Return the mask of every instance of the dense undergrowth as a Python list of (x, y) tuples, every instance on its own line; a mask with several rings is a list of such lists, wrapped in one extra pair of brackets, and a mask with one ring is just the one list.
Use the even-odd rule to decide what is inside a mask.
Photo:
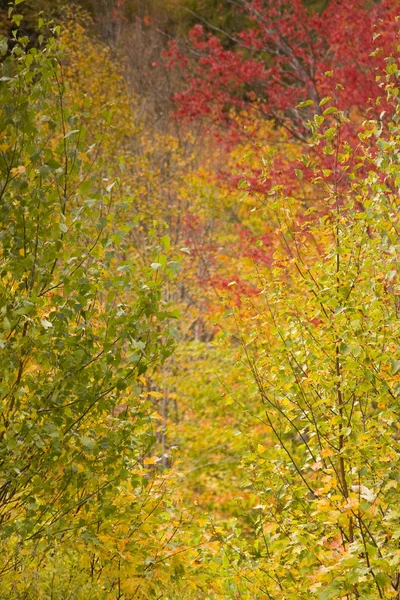
[(0, 577), (1, 599), (170, 599), (374, 600), (400, 597), (399, 457), (399, 196), (400, 124), (396, 2), (346, 4), (338, 1), (304, 8), (300, 2), (270, 4), (259, 0), (214, 6), (213, 2), (164, 4), (110, 1), (69, 6), (64, 2), (39, 7), (19, 1), (4, 13), (0, 89), (0, 213), (1, 225), (0, 362)]

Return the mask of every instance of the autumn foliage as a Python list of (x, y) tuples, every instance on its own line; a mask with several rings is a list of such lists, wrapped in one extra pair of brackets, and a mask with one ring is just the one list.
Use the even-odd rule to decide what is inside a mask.
[[(391, 0), (377, 3), (370, 7), (361, 2), (346, 2), (334, 0), (322, 14), (309, 12), (299, 0), (269, 4), (259, 0), (253, 1), (238, 2), (238, 9), (248, 16), (249, 28), (234, 35), (233, 48), (226, 48), (222, 39), (210, 33), (201, 25), (195, 26), (189, 33), (189, 54), (184, 54), (176, 40), (165, 54), (170, 65), (187, 66), (189, 77), (184, 90), (176, 94), (179, 116), (192, 118), (206, 115), (217, 125), (222, 122), (234, 126), (230, 109), (243, 110), (254, 110), (255, 114), (283, 127), (293, 136), (303, 142), (308, 136), (307, 120), (317, 112), (320, 100), (333, 93), (337, 96), (338, 107), (348, 113), (354, 111), (362, 113), (382, 94), (375, 77), (377, 68), (382, 68), (385, 59), (397, 47), (397, 4)], [(340, 95), (329, 77), (332, 71), (333, 82), (341, 83)], [(378, 36), (380, 49), (372, 60), (370, 55), (376, 49)], [(309, 106), (297, 106), (310, 100)]]
[(177, 599), (359, 600), (398, 599), (400, 594), (399, 513), (399, 394), (400, 390), (399, 287), (399, 7), (395, 0), (318, 2), (246, 0), (225, 3), (195, 0), (142, 3), (138, 0), (83, 0), (72, 9), (68, 2), (42, 0), (38, 10), (21, 0), (2, 15), (0, 103), (0, 399), (0, 586), (3, 599), (102, 600)]

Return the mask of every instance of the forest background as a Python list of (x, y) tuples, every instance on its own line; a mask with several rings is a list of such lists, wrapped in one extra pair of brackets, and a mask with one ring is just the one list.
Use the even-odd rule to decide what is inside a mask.
[(1, 284), (0, 559), (1, 599), (241, 598), (342, 600), (400, 598), (399, 427), (399, 175), (400, 147), (398, 3), (394, 0), (370, 1), (165, 0), (19, 0), (0, 3), (1, 102), (0, 143)]

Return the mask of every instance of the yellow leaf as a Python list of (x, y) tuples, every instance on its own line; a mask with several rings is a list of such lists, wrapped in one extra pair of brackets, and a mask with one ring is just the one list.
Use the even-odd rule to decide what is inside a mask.
[(152, 418), (156, 419), (163, 420), (163, 418), (159, 413), (155, 411), (156, 412), (154, 412), (149, 416)]
[(149, 393), (148, 391), (148, 396), (158, 399), (163, 397), (163, 394), (161, 392), (151, 391)]
[(12, 169), (11, 170), (12, 175), (14, 176), (24, 174), (26, 170), (25, 167), (26, 166), (21, 165)]
[(318, 461), (319, 462), (315, 462), (311, 465), (311, 469), (314, 471), (318, 471), (317, 470), (321, 469), (322, 465), (322, 463)]

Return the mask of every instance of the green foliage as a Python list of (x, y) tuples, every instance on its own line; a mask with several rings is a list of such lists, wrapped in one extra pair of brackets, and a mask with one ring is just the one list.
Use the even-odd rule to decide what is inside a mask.
[[(132, 200), (124, 195), (123, 185), (108, 172), (107, 164), (99, 158), (104, 132), (89, 147), (85, 141), (86, 113), (80, 114), (66, 100), (60, 46), (55, 37), (39, 37), (40, 47), (28, 49), (28, 39), (15, 32), (10, 44), (12, 50), (2, 63), (0, 95), (0, 196), (1, 248), (0, 329), (1, 333), (0, 514), (2, 547), (0, 575), (19, 570), (27, 558), (23, 545), (31, 541), (30, 552), (46, 552), (44, 540), (51, 544), (72, 533), (87, 543), (97, 543), (105, 521), (109, 529), (117, 510), (116, 501), (121, 484), (130, 487), (146, 506), (145, 489), (152, 477), (148, 467), (142, 467), (155, 441), (149, 411), (151, 406), (142, 395), (142, 375), (148, 370), (152, 371), (171, 353), (173, 338), (168, 321), (173, 317), (161, 296), (163, 282), (174, 274), (176, 262), (167, 264), (168, 236), (163, 237), (159, 246), (154, 240), (152, 264), (144, 265), (131, 242), (132, 231), (138, 229), (139, 221), (124, 218)], [(108, 129), (111, 115), (106, 110), (99, 131)], [(18, 24), (20, 16), (13, 14), (14, 24)]]

